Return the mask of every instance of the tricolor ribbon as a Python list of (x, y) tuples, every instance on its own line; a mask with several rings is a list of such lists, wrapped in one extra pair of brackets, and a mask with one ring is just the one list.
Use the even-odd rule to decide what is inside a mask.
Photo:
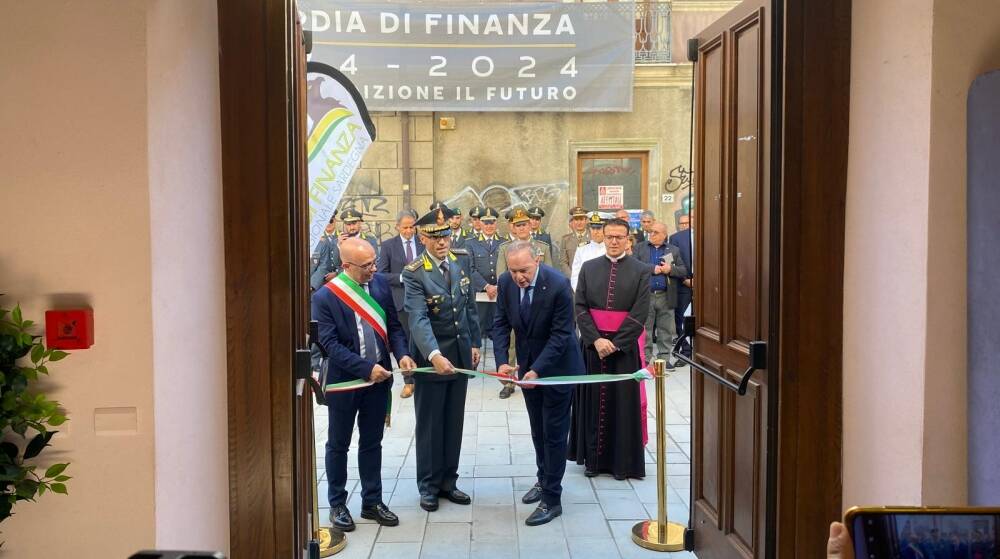
[[(627, 381), (628, 380), (641, 381), (654, 379), (652, 373), (647, 369), (641, 369), (632, 373), (616, 374), (594, 374), (557, 376), (526, 380), (520, 380), (513, 376), (494, 372), (463, 369), (455, 369), (456, 373), (464, 374), (473, 377), (488, 378), (521, 385), (538, 386), (547, 386), (581, 384), (590, 384)], [(371, 386), (376, 383), (361, 379), (329, 384), (324, 388), (327, 394), (352, 391)], [(414, 368), (413, 373), (437, 374), (436, 370), (432, 367)], [(401, 373), (404, 371), (397, 368), (393, 373)]]

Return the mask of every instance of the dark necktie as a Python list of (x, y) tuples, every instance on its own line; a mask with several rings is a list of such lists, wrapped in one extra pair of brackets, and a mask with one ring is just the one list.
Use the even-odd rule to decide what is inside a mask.
[(440, 268), (445, 280), (445, 283), (450, 293), (451, 285), (451, 281), (447, 261), (441, 261)]
[[(378, 361), (378, 351), (375, 332), (371, 325), (363, 319), (361, 319), (361, 324), (365, 347), (364, 350), (364, 358), (369, 361), (377, 363)], [(368, 291), (366, 283), (362, 285), (366, 292)]]
[(530, 296), (533, 286), (528, 286), (525, 290), (520, 302), (520, 315), (524, 326), (527, 327), (531, 319), (531, 300)]
[(405, 249), (406, 259), (408, 263), (413, 261), (414, 256), (411, 244), (412, 244), (412, 240), (405, 240)]

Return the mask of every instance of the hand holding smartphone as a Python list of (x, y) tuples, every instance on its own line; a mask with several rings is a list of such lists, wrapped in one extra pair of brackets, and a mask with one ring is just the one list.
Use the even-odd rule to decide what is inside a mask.
[(856, 507), (845, 512), (845, 523), (852, 537), (856, 559), (1000, 559), (1000, 508), (939, 507)]

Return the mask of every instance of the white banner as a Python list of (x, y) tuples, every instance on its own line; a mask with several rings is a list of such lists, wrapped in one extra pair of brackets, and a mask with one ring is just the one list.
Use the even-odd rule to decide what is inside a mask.
[(307, 102), (309, 135), (307, 147), (310, 236), (310, 253), (314, 250), (330, 218), (336, 211), (352, 177), (359, 166), (363, 156), (374, 139), (375, 131), (364, 102), (354, 86), (342, 73), (322, 63), (309, 62), (307, 72), (308, 97)]

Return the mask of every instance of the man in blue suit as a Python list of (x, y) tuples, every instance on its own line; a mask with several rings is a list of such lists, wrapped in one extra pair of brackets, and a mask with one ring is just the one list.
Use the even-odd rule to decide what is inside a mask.
[[(415, 225), (416, 217), (412, 210), (404, 210), (397, 215), (396, 229), (399, 234), (383, 242), (379, 251), (377, 269), (378, 273), (387, 280), (391, 288), (395, 308), (404, 331), (409, 336), (408, 316), (403, 307), (404, 291), (402, 281), (403, 268), (423, 253), (424, 247), (415, 236)], [(408, 398), (412, 396), (414, 388), (414, 376), (406, 376), (404, 380), (404, 387), (400, 394), (400, 398)]]
[(354, 391), (328, 394), (329, 426), (325, 460), (329, 487), (328, 496), (331, 507), (330, 519), (334, 526), (344, 531), (355, 530), (355, 524), (346, 506), (347, 454), (356, 420), (359, 432), (358, 464), (362, 490), (361, 516), (384, 526), (396, 526), (399, 518), (387, 508), (382, 499), (381, 470), (381, 448), (386, 410), (392, 384), (390, 352), (395, 356), (401, 369), (410, 370), (417, 366), (408, 351), (408, 340), (398, 319), (389, 285), (384, 278), (374, 275), (376, 262), (375, 249), (365, 240), (356, 237), (343, 240), (340, 249), (344, 271), (315, 292), (311, 304), (312, 318), (318, 321), (320, 342), (329, 359), (329, 383), (359, 379), (371, 381), (373, 385)]
[[(573, 293), (568, 279), (554, 268), (538, 262), (538, 250), (528, 241), (514, 241), (506, 250), (508, 269), (498, 280), (497, 305), (494, 324), (494, 351), (499, 373), (516, 374), (522, 380), (583, 374), (585, 368), (573, 318)], [(537, 465), (537, 483), (521, 498), (524, 503), (539, 502), (538, 508), (525, 520), (528, 527), (544, 524), (561, 515), (561, 481), (566, 467), (568, 434), (570, 426), (570, 407), (575, 385), (537, 386), (524, 385), (524, 398), (528, 412)], [(507, 363), (512, 329), (515, 333), (517, 369)]]
[[(683, 332), (684, 314), (693, 298), (693, 277), (694, 273), (692, 248), (693, 244), (691, 225), (693, 225), (693, 214), (682, 214), (678, 221), (678, 231), (669, 237), (669, 243), (679, 249), (681, 258), (687, 271), (686, 275), (682, 278), (678, 287), (677, 305), (674, 309), (676, 333), (680, 336)], [(681, 351), (690, 359), (691, 353), (691, 346), (686, 342)]]

